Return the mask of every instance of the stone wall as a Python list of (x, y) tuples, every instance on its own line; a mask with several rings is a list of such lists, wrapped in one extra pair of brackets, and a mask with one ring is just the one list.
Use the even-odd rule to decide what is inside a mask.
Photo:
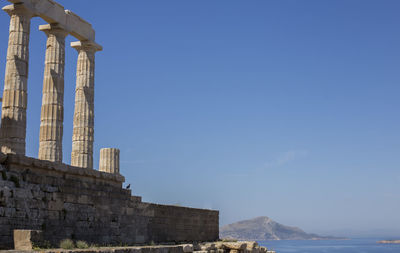
[(105, 245), (136, 244), (154, 242), (214, 241), (218, 239), (219, 229), (219, 215), (218, 211), (152, 204), (142, 202), (140, 197), (131, 196), (131, 191), (121, 188), (125, 178), (118, 174), (112, 174), (34, 159), (19, 155), (8, 155), (1, 160), (0, 176), (0, 248), (7, 249), (13, 247), (12, 233), (14, 229), (25, 229), (42, 230), (45, 239), (57, 246), (60, 240), (67, 238)]

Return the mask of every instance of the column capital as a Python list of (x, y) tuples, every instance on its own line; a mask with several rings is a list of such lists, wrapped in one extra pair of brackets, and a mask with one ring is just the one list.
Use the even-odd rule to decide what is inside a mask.
[(21, 3), (17, 4), (14, 4), (8, 5), (2, 8), (2, 10), (9, 14), (10, 16), (14, 15), (18, 15), (23, 16), (30, 19), (31, 18), (35, 16), (35, 14)]
[(81, 51), (81, 50), (85, 51), (89, 51), (94, 52), (101, 51), (103, 50), (102, 46), (94, 42), (90, 41), (77, 41), (75, 42), (71, 42), (71, 47), (77, 50), (77, 51)]
[(57, 37), (64, 38), (69, 34), (68, 31), (67, 31), (57, 24), (55, 23), (56, 24), (51, 24), (41, 25), (39, 26), (39, 30), (45, 32), (48, 37), (51, 34), (55, 35)]

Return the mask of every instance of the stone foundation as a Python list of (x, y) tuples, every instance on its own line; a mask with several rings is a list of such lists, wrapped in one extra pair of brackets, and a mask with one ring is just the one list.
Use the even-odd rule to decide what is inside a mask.
[(56, 246), (60, 240), (68, 238), (75, 240), (80, 240), (101, 245), (130, 245), (147, 243), (205, 241), (214, 241), (218, 239), (219, 233), (219, 211), (153, 204), (142, 202), (140, 197), (131, 196), (131, 191), (121, 188), (125, 178), (120, 175), (102, 172), (90, 169), (85, 169), (11, 154), (5, 155), (0, 153), (0, 218), (0, 249), (10, 249), (14, 246), (13, 231), (17, 229), (42, 230), (43, 238)]
[[(148, 246), (128, 247), (108, 247), (100, 248), (78, 249), (70, 250), (56, 249), (52, 249), (44, 250), (36, 249), (36, 251), (23, 251), (26, 252), (32, 252), (55, 253), (275, 253), (275, 251), (268, 250), (266, 247), (262, 247), (257, 244), (257, 242), (223, 242), (219, 241), (217, 242), (212, 242), (189, 244), (167, 245)], [(21, 252), (19, 251), (3, 251), (8, 253), (15, 252)]]

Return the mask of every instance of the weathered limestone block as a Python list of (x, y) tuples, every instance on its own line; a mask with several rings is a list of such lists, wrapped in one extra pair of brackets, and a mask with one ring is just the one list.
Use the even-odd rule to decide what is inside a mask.
[(182, 245), (183, 251), (185, 253), (189, 253), (194, 251), (194, 248), (192, 244), (185, 244), (187, 245)]
[(95, 53), (103, 49), (96, 44), (89, 42), (74, 42), (70, 45), (78, 51), (77, 74), (75, 96), (75, 107), (73, 123), (73, 138), (71, 158), (71, 165), (78, 167), (93, 169), (93, 153), (94, 131), (94, 81), (95, 59)]
[(247, 247), (247, 243), (243, 242), (224, 242), (223, 245), (226, 249), (235, 250), (241, 251), (239, 250), (245, 250)]
[(207, 251), (216, 250), (217, 248), (215, 244), (213, 243), (206, 243), (204, 244), (203, 244), (200, 246), (200, 250), (203, 251)]
[(142, 197), (138, 196), (131, 196), (131, 199), (132, 203), (138, 203), (142, 202)]
[(45, 160), (62, 163), (62, 147), (63, 129), (64, 107), (64, 80), (65, 58), (65, 38), (68, 33), (56, 25), (43, 25), (38, 28), (47, 34), (47, 38), (45, 64), (43, 87), (42, 107), (41, 114), (40, 137), (39, 154), (38, 159)]
[(42, 232), (37, 230), (14, 230), (14, 246), (15, 250), (27, 251), (32, 250), (35, 246), (39, 246), (43, 241)]
[(31, 19), (34, 14), (20, 4), (14, 4), (3, 8), (10, 16), (10, 23), (8, 49), (7, 53), (6, 72), (2, 103), (2, 109), (0, 133), (0, 137), (1, 151), (4, 153), (25, 154), (26, 122), (27, 98), (27, 84), (29, 56), (29, 40)]
[(104, 148), (100, 150), (100, 155), (99, 170), (103, 172), (120, 174), (119, 173), (120, 169), (120, 150), (115, 148)]
[(256, 248), (259, 248), (259, 246), (257, 242), (254, 242), (246, 241), (247, 247), (246, 249), (250, 251)]

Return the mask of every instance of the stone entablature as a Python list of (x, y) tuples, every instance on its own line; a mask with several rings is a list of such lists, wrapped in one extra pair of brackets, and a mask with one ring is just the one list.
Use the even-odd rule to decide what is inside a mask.
[(34, 16), (38, 16), (50, 24), (57, 23), (61, 28), (69, 33), (73, 36), (80, 40), (85, 41), (95, 41), (95, 32), (91, 24), (86, 21), (71, 11), (69, 10), (65, 10), (63, 6), (54, 1), (50, 0), (7, 0), (14, 4), (21, 4), (25, 6)]

